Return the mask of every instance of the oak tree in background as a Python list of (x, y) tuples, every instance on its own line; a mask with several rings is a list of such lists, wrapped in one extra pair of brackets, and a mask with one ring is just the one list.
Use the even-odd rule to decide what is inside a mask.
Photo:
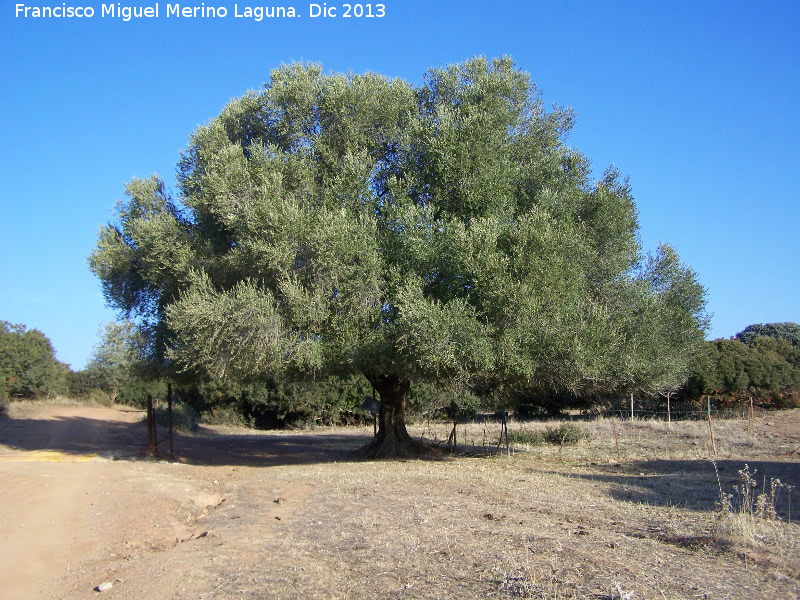
[(29, 329), (24, 325), (0, 321), (0, 403), (10, 399), (31, 399), (52, 396), (65, 391), (69, 367), (55, 359), (55, 351), (49, 338), (37, 329)]
[(787, 340), (794, 349), (800, 347), (800, 324), (792, 322), (784, 322), (782, 323), (752, 324), (748, 326), (742, 331), (737, 334), (736, 338), (745, 343), (749, 344), (759, 337), (768, 337)]
[(293, 64), (277, 68), (264, 88), (229, 103), (220, 116), (195, 132), (178, 168), (179, 197), (173, 200), (158, 177), (130, 182), (115, 221), (101, 231), (89, 265), (102, 281), (108, 302), (124, 314), (139, 319), (150, 341), (151, 360), (172, 370), (242, 381), (362, 373), (380, 393), (379, 435), (364, 456), (416, 455), (423, 450), (406, 433), (405, 408), (414, 381), (461, 386), (479, 381), (492, 387), (534, 385), (551, 390), (659, 388), (688, 375), (682, 364), (660, 364), (674, 355), (690, 357), (705, 329), (704, 290), (670, 247), (662, 247), (652, 260), (640, 255), (636, 209), (627, 182), (613, 169), (593, 181), (588, 158), (564, 144), (574, 118), (568, 109), (545, 110), (535, 86), (509, 59), (479, 59), (430, 71), (419, 86), (373, 74), (325, 75), (317, 64)]
[(732, 338), (706, 342), (705, 360), (698, 364), (694, 378), (703, 386), (699, 391), (708, 394), (722, 394), (740, 398), (756, 397), (767, 405), (791, 407), (796, 406), (800, 395), (800, 351), (800, 324), (786, 323), (752, 324)]

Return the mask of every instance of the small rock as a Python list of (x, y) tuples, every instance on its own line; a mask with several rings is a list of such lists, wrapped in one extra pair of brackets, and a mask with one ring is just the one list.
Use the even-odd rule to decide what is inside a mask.
[(103, 592), (110, 591), (113, 587), (113, 583), (111, 582), (104, 582), (93, 589), (98, 592)]

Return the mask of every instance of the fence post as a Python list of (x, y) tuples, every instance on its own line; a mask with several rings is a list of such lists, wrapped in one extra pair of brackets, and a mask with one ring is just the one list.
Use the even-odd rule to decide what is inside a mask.
[(174, 456), (173, 439), (174, 426), (173, 425), (173, 407), (172, 390), (171, 381), (168, 385), (168, 408), (169, 430), (170, 456)]
[(634, 412), (634, 394), (635, 393), (631, 392), (631, 419), (632, 421), (635, 419)]
[(717, 455), (717, 451), (716, 448), (713, 428), (711, 415), (709, 411), (708, 417), (713, 452), (714, 457), (718, 456)]
[(668, 422), (668, 426), (671, 430), (671, 419), (670, 402), (670, 398), (671, 392), (667, 392), (667, 408)]
[(148, 434), (147, 451), (148, 455), (152, 453), (154, 448), (154, 419), (152, 395), (148, 394), (147, 399), (147, 414)]
[(617, 431), (614, 418), (612, 416), (611, 420), (613, 433), (615, 441), (616, 448), (617, 454), (617, 459), (619, 463), (620, 461), (620, 455), (618, 438)]
[(504, 410), (503, 417), (503, 428), (505, 436), (506, 447), (508, 459), (511, 457), (510, 450), (509, 438), (508, 434), (507, 419), (508, 413)]

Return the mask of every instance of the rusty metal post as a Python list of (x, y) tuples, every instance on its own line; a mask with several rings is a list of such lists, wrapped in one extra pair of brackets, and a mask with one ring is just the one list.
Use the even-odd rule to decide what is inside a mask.
[(173, 409), (172, 388), (171, 383), (168, 383), (168, 408), (169, 430), (169, 444), (170, 456), (174, 456), (173, 439), (173, 434), (174, 430), (173, 423)]
[(148, 430), (147, 453), (151, 454), (154, 448), (154, 419), (153, 408), (152, 395), (148, 394), (147, 399), (147, 420)]
[(152, 447), (154, 453), (158, 451), (157, 428), (156, 410), (154, 404), (151, 399), (152, 428)]

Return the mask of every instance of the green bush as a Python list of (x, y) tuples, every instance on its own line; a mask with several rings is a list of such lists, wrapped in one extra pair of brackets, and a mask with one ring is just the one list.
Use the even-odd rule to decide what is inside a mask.
[(589, 433), (579, 426), (573, 423), (565, 423), (557, 427), (547, 427), (544, 434), (544, 440), (549, 443), (561, 445), (566, 444), (573, 445), (582, 440), (590, 440), (591, 437)]
[(211, 409), (202, 413), (201, 420), (204, 424), (217, 425), (222, 425), (248, 427), (254, 427), (254, 420), (252, 416), (247, 416), (241, 413), (236, 407), (228, 406), (219, 406)]
[[(173, 430), (190, 432), (196, 430), (198, 426), (198, 415), (189, 405), (181, 402), (175, 402), (173, 405)], [(158, 426), (167, 429), (169, 426), (169, 411), (166, 403), (159, 403), (155, 408), (155, 415)]]
[(538, 431), (533, 431), (522, 429), (518, 430), (508, 430), (509, 444), (536, 446), (542, 445), (545, 440), (543, 434)]
[(92, 402), (98, 404), (102, 406), (111, 406), (112, 404), (111, 398), (108, 393), (98, 388), (93, 388), (95, 389), (91, 389), (86, 397)]

